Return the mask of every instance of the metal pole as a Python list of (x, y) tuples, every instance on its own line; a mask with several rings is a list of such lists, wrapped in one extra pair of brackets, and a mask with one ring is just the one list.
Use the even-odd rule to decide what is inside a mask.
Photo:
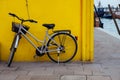
[(110, 6), (110, 5), (109, 3), (108, 7), (110, 11), (110, 12), (112, 15), (113, 20), (115, 24), (118, 34), (120, 35), (120, 31), (117, 23), (114, 15)]
[(94, 6), (95, 12), (99, 20), (100, 24), (99, 26), (102, 28), (103, 28), (103, 24), (99, 16), (98, 17), (98, 12), (95, 5)]

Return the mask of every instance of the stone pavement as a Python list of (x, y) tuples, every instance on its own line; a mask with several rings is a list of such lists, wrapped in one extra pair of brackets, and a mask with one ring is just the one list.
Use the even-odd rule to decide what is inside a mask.
[(51, 62), (22, 62), (17, 63), (14, 62), (10, 68), (7, 67), (6, 62), (0, 62), (0, 80), (120, 80), (120, 46), (119, 44), (120, 40), (113, 37), (106, 33), (101, 30), (97, 29), (95, 29), (95, 61), (92, 63), (73, 62), (70, 62), (62, 64), (58, 64)]
[(101, 64), (96, 63), (92, 64), (93, 63), (87, 64), (89, 63), (84, 64), (86, 63), (77, 62), (61, 64), (57, 64), (50, 62), (35, 62), (27, 63), (29, 62), (19, 63), (14, 63), (13, 62), (12, 67), (8, 68), (5, 63), (2, 62), (0, 66), (0, 80), (112, 80), (112, 73), (110, 73), (115, 71), (113, 69), (109, 69), (109, 68)]

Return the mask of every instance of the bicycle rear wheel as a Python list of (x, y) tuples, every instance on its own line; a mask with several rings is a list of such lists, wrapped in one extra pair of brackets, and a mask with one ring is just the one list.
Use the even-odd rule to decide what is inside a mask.
[(47, 54), (49, 58), (53, 61), (57, 63), (65, 63), (73, 59), (76, 54), (77, 50), (77, 42), (75, 38), (70, 34), (69, 33), (61, 32), (63, 33), (58, 33), (52, 36), (50, 40), (49, 39), (47, 46), (48, 46), (47, 50), (48, 48), (48, 53)]

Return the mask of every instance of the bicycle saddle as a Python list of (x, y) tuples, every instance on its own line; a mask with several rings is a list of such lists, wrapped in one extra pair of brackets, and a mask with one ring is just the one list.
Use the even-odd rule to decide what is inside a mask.
[(43, 24), (43, 26), (49, 29), (53, 29), (55, 26), (55, 24)]

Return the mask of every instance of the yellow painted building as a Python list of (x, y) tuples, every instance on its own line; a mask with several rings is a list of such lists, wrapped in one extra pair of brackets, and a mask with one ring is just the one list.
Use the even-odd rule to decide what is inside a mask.
[[(45, 23), (55, 23), (56, 25), (54, 30), (69, 29), (72, 31), (72, 34), (78, 37), (78, 50), (77, 54), (74, 59), (74, 61), (93, 61), (94, 57), (94, 46), (93, 48), (94, 43), (94, 39), (93, 32), (94, 34), (93, 21), (93, 0), (27, 0), (28, 2), (28, 6), (30, 18), (33, 19), (37, 20), (38, 22), (37, 24), (33, 23), (25, 23), (30, 26), (30, 27), (29, 31), (34, 34), (34, 35), (40, 39), (43, 39), (46, 28), (42, 27), (42, 24)], [(26, 0), (0, 0), (0, 60), (5, 61), (7, 61), (9, 56), (10, 50), (9, 51), (14, 35), (14, 34), (11, 30), (11, 22), (14, 20), (18, 22), (17, 19), (14, 19), (8, 15), (9, 12), (14, 13), (21, 17), (25, 19), (28, 19), (28, 16), (26, 4)], [(16, 53), (15, 54), (14, 61), (44, 61), (49, 60), (47, 56), (45, 56), (35, 59), (33, 57), (35, 53), (35, 50), (23, 37), (20, 42), (19, 46)]]

